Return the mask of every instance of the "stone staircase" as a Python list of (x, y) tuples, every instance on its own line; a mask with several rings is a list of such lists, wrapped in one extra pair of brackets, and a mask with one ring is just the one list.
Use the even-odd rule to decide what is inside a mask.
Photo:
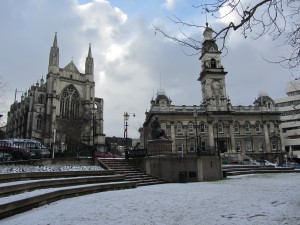
[(167, 182), (163, 179), (162, 179), (155, 177), (146, 174), (135, 166), (134, 163), (129, 160), (118, 158), (98, 158), (102, 167), (106, 167), (105, 168), (110, 170), (114, 170), (116, 174), (121, 174), (125, 176), (125, 181), (132, 182), (136, 182), (137, 186), (142, 186), (158, 184), (166, 183)]
[(40, 206), (62, 199), (104, 191), (124, 189), (132, 188), (136, 188), (136, 181), (125, 181), (125, 176), (121, 174), (115, 174), (115, 172), (111, 170), (103, 170), (101, 171), (77, 171), (55, 172), (43, 172), (23, 173), (1, 174), (0, 179), (0, 219), (2, 219), (16, 214), (21, 213)]
[(300, 170), (295, 170), (294, 168), (284, 167), (265, 166), (249, 165), (227, 165), (222, 167), (223, 175), (224, 179), (225, 178), (229, 176), (244, 175), (248, 174), (267, 173), (283, 173), (300, 172)]

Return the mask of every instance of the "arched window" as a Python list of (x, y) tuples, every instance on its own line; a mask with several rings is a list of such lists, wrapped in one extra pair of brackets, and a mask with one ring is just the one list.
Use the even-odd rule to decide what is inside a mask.
[(42, 116), (40, 115), (39, 114), (36, 118), (36, 123), (37, 121), (36, 126), (36, 130), (40, 130), (38, 131), (42, 130)]
[(195, 152), (195, 147), (193, 142), (190, 142), (188, 145), (188, 151), (191, 152)]
[(179, 121), (176, 126), (176, 133), (178, 134), (182, 134), (182, 125)]
[(238, 140), (236, 142), (236, 151), (239, 152), (241, 151), (241, 142), (242, 141)]
[(250, 123), (249, 122), (245, 122), (245, 133), (250, 133)]
[(213, 57), (211, 60), (211, 68), (216, 68), (216, 61)]
[(195, 133), (194, 132), (194, 125), (191, 121), (188, 125), (188, 132), (191, 134)]
[(60, 112), (61, 116), (67, 118), (73, 117), (78, 117), (79, 115), (79, 103), (80, 99), (78, 91), (77, 91), (73, 85), (70, 85), (66, 87), (61, 94), (60, 107)]
[(202, 121), (200, 124), (200, 133), (205, 133), (205, 125)]
[(43, 104), (44, 102), (44, 95), (42, 94), (40, 94), (38, 98), (38, 103)]
[(217, 125), (218, 134), (219, 133), (224, 133), (224, 129), (223, 124), (222, 122), (218, 122)]
[(178, 143), (177, 146), (177, 150), (178, 152), (182, 152), (183, 150), (183, 144), (182, 143)]
[(275, 132), (275, 127), (273, 122), (270, 122), (270, 132), (273, 133)]
[(234, 133), (240, 133), (239, 123), (238, 122), (234, 122)]
[(256, 122), (255, 127), (257, 133), (261, 133), (261, 126), (260, 122)]

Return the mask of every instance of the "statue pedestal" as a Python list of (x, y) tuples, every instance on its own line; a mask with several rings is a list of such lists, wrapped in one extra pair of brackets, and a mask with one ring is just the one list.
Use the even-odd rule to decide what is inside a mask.
[(172, 141), (167, 139), (155, 139), (153, 140), (149, 140), (148, 143), (148, 154), (151, 155), (171, 155), (172, 153)]

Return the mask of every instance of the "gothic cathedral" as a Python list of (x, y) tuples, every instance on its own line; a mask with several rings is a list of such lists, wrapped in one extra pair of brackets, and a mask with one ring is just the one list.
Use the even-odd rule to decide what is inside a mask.
[(105, 136), (103, 133), (103, 99), (95, 97), (94, 64), (91, 49), (91, 44), (89, 47), (85, 65), (85, 73), (80, 73), (73, 61), (73, 60), (63, 68), (59, 68), (59, 50), (57, 42), (57, 34), (55, 34), (53, 45), (50, 50), (48, 72), (45, 83), (43, 78), (38, 82), (30, 87), (22, 96), (20, 102), (16, 101), (12, 104), (8, 113), (7, 126), (7, 137), (12, 138), (35, 139), (40, 141), (46, 145), (50, 145), (55, 140), (58, 149), (65, 150), (67, 143), (82, 143), (96, 147), (99, 151), (104, 148), (105, 140)]

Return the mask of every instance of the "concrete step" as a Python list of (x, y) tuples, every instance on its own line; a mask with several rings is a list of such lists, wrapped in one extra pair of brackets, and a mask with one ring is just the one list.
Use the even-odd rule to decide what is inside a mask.
[(243, 175), (250, 174), (267, 173), (284, 173), (299, 172), (295, 170), (249, 170), (247, 171), (234, 171), (226, 172), (226, 175), (229, 176)]
[(56, 178), (71, 177), (92, 176), (99, 176), (112, 175), (116, 173), (112, 170), (101, 170), (97, 171), (71, 171), (51, 172), (37, 172), (19, 173), (15, 173), (1, 174), (0, 179), (0, 183), (24, 180), (43, 179)]
[(143, 187), (144, 186), (148, 184), (150, 185), (158, 183), (162, 183), (166, 182), (157, 178), (150, 175), (146, 175), (144, 172), (139, 169), (132, 163), (127, 160), (113, 159), (108, 159), (110, 160), (105, 159), (101, 160), (100, 164), (104, 164), (109, 168), (114, 170), (118, 174), (124, 174), (126, 178), (125, 179), (125, 180), (129, 180), (136, 181), (138, 186), (142, 186), (140, 185), (141, 183)]
[(60, 188), (57, 190), (52, 191), (32, 197), (6, 203), (0, 205), (0, 219), (15, 215), (19, 213), (24, 212), (39, 206), (47, 204), (62, 199), (83, 195), (104, 191), (110, 190), (114, 190), (132, 188), (136, 188), (137, 186), (136, 182), (124, 181), (122, 182), (117, 182), (96, 184), (88, 185), (74, 186), (66, 188)]
[(0, 186), (0, 197), (8, 196), (14, 194), (40, 189), (53, 188), (59, 187), (70, 186), (85, 184), (101, 183), (110, 182), (115, 182), (124, 181), (126, 176), (118, 174), (120, 175), (99, 176), (87, 177), (64, 178), (57, 179), (39, 180), (32, 180), (28, 182), (20, 183), (16, 184), (12, 183), (12, 184), (8, 183), (4, 186)]

